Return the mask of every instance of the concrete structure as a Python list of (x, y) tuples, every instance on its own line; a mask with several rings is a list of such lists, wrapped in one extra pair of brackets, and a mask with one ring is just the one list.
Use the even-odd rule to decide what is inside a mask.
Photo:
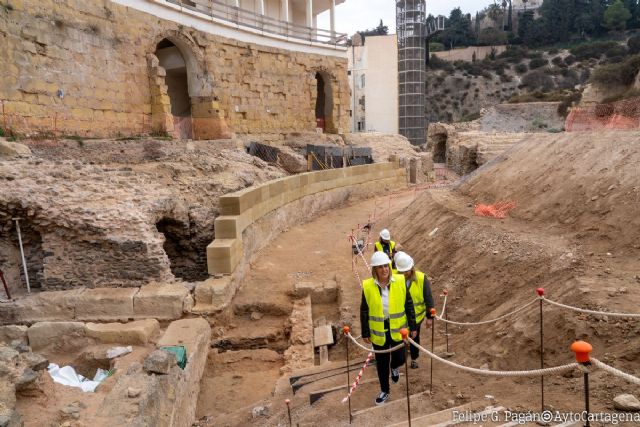
[(273, 134), (275, 139), (284, 133), (315, 130), (319, 118), (327, 132), (338, 133), (347, 129), (349, 99), (346, 71), (346, 37), (333, 31), (316, 29), (316, 16), (345, 0), (241, 0), (224, 2), (220, 0), (108, 0), (104, 2), (46, 1), (24, 0), (0, 10), (0, 49), (5, 55), (0, 64), (0, 99), (4, 104), (6, 127), (15, 132), (25, 134), (73, 134), (85, 136), (117, 136), (147, 133), (166, 133), (179, 138), (215, 139), (235, 134)]
[(349, 82), (351, 89), (351, 106), (352, 116), (350, 122), (350, 132), (377, 132), (393, 134), (398, 134), (398, 90), (397, 41), (396, 34), (377, 36), (368, 36), (362, 44), (349, 47), (348, 52)]

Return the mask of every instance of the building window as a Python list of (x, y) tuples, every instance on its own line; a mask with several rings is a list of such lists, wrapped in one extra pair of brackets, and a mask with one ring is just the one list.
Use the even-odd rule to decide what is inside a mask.
[(358, 121), (357, 124), (357, 130), (360, 131), (364, 131), (365, 129), (365, 122), (364, 120), (362, 121)]
[(348, 70), (348, 75), (351, 75), (351, 70)]
[(365, 75), (363, 74), (360, 79), (361, 80), (360, 84), (360, 88), (364, 88), (365, 86)]

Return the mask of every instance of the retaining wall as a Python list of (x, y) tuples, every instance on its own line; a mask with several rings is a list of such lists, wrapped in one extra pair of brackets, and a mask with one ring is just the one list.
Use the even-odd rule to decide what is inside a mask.
[(289, 226), (306, 221), (323, 211), (339, 206), (347, 200), (370, 197), (406, 187), (406, 169), (394, 161), (346, 168), (312, 172), (274, 180), (257, 187), (246, 189), (220, 198), (221, 215), (215, 221), (216, 239), (207, 247), (207, 260), (209, 273), (214, 277), (196, 286), (194, 311), (200, 313), (221, 311), (228, 306), (253, 254), (263, 247)]

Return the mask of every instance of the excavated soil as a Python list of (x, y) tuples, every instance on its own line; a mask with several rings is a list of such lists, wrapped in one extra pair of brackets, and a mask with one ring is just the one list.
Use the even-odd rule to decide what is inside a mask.
[[(431, 275), (438, 311), (443, 304), (442, 291), (448, 289), (448, 318), (464, 322), (493, 319), (534, 300), (538, 286), (544, 288), (549, 299), (580, 307), (604, 311), (639, 312), (640, 264), (640, 219), (637, 214), (640, 203), (640, 162), (639, 133), (611, 133), (603, 134), (559, 134), (555, 139), (528, 137), (453, 188), (405, 192), (385, 200), (361, 202), (327, 214), (307, 224), (290, 229), (259, 254), (252, 268), (261, 269), (276, 278), (269, 287), (254, 290), (283, 301), (299, 275), (319, 283), (334, 278), (341, 288), (339, 325), (345, 321), (359, 335), (359, 288), (351, 270), (351, 248), (346, 238), (351, 229), (368, 221), (375, 209), (378, 213), (373, 235), (388, 224), (394, 238), (415, 258), (417, 266)], [(544, 308), (545, 366), (554, 366), (574, 361), (569, 345), (576, 339), (587, 339), (594, 347), (593, 356), (624, 371), (639, 374), (640, 324), (635, 320), (603, 315), (579, 314), (546, 304)], [(523, 312), (498, 322), (472, 327), (449, 326), (451, 360), (462, 365), (499, 370), (523, 370), (540, 368), (538, 302)], [(421, 397), (412, 413), (416, 416), (468, 402), (489, 401), (488, 396), (511, 410), (540, 411), (540, 378), (495, 378), (465, 373), (438, 363), (434, 367), (433, 396), (423, 401)], [(256, 403), (217, 418), (211, 425), (286, 425), (285, 398), (290, 398), (294, 422), (303, 425), (348, 425), (347, 408), (340, 402), (345, 391), (330, 393), (309, 407), (308, 391), (346, 383), (345, 373), (307, 385), (293, 395), (285, 377)], [(583, 410), (582, 376), (578, 373), (545, 378), (545, 405), (562, 412)], [(612, 398), (621, 393), (637, 393), (637, 387), (600, 370), (591, 374), (591, 411), (614, 412)], [(356, 417), (355, 425), (381, 425), (401, 421), (406, 417), (403, 404)], [(474, 204), (514, 201), (518, 206), (503, 220), (474, 216)], [(419, 369), (409, 371), (411, 394), (429, 390), (429, 359), (422, 355)], [(356, 410), (373, 406), (377, 385), (375, 381), (362, 383), (354, 395), (351, 406)], [(445, 354), (444, 324), (436, 325), (436, 353)], [(343, 339), (330, 350), (330, 361), (345, 360)], [(397, 400), (405, 395), (404, 381), (392, 387), (392, 399)], [(267, 415), (251, 416), (251, 406), (267, 405)], [(365, 354), (350, 347), (352, 359), (362, 360)], [(375, 368), (367, 369), (363, 380), (375, 378)], [(423, 330), (423, 344), (430, 346), (430, 331)], [(362, 278), (366, 273), (360, 262), (358, 270)]]

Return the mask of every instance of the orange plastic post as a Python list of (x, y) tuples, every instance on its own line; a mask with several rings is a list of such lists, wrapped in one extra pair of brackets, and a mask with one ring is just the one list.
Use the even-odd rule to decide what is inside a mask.
[(344, 325), (343, 328), (343, 333), (346, 335), (350, 333), (350, 327), (346, 325)]
[(430, 315), (431, 313), (432, 317), (435, 317), (436, 315), (436, 310), (435, 308), (431, 308), (430, 311)]
[(539, 289), (538, 287), (536, 291), (537, 293), (540, 297), (544, 296), (545, 292), (544, 288), (540, 287)]
[(444, 289), (446, 290), (443, 290), (443, 294), (446, 296), (448, 295), (448, 290)]
[(590, 353), (593, 349), (592, 345), (584, 341), (575, 341), (571, 346), (571, 351), (575, 352), (576, 361), (580, 363), (588, 363), (590, 360)]

